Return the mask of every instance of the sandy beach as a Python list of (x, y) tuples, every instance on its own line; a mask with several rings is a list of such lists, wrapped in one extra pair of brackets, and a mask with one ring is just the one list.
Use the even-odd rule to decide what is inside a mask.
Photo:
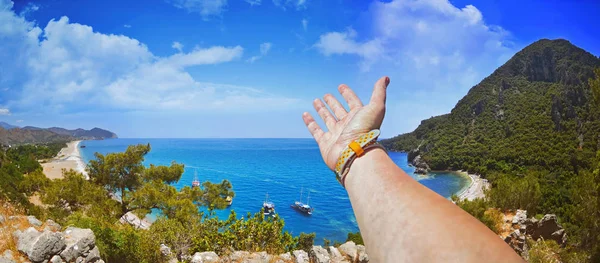
[(67, 170), (72, 169), (81, 173), (87, 178), (87, 174), (85, 170), (85, 164), (82, 159), (80, 155), (79, 148), (79, 143), (82, 141), (73, 141), (68, 143), (67, 142), (67, 147), (63, 148), (56, 157), (52, 159), (45, 163), (42, 163), (43, 171), (46, 176), (51, 179), (58, 179), (63, 178), (62, 169), (66, 169)]
[(479, 175), (473, 174), (469, 174), (465, 172), (460, 172), (469, 177), (471, 181), (469, 186), (459, 193), (458, 196), (461, 200), (467, 199), (468, 200), (473, 200), (476, 198), (481, 198), (485, 197), (484, 193), (484, 189), (489, 189), (490, 185), (487, 179), (482, 179)]

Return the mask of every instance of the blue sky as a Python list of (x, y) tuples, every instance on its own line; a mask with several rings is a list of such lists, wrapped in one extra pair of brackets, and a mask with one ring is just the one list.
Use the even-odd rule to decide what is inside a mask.
[(377, 1), (313, 0), (211, 0), (83, 1), (50, 0), (46, 1), (0, 1), (0, 120), (22, 126), (81, 128), (103, 127), (126, 137), (310, 137), (301, 120), (302, 111), (312, 111), (312, 100), (336, 89), (342, 82), (354, 88), (363, 101), (368, 101), (373, 83), (384, 74), (390, 77), (387, 114), (382, 129), (383, 138), (413, 130), (422, 119), (448, 112), (469, 89), (525, 46), (541, 38), (564, 38), (597, 56), (600, 54), (598, 18), (594, 17), (600, 10), (599, 1), (481, 1), (409, 0)]

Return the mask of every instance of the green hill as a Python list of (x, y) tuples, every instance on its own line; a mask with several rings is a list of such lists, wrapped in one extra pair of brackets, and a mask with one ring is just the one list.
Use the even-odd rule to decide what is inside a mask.
[(536, 42), (520, 51), (505, 64), (470, 90), (467, 95), (460, 100), (450, 113), (425, 120), (412, 132), (383, 141), (384, 145), (391, 150), (413, 152), (409, 155), (411, 160), (418, 155), (434, 170), (457, 169), (466, 169), (473, 172), (485, 173), (489, 170), (504, 171), (519, 171), (535, 165), (546, 169), (557, 168), (564, 170), (575, 171), (582, 166), (587, 168), (592, 164), (586, 161), (594, 157), (599, 143), (600, 125), (598, 112), (591, 109), (591, 93), (587, 84), (588, 79), (594, 76), (593, 69), (600, 66), (600, 59), (565, 40), (549, 40), (544, 39)]

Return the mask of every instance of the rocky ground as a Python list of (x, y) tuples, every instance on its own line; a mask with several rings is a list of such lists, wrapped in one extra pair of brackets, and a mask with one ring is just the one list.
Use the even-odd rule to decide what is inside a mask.
[[(64, 229), (59, 225), (51, 220), (43, 222), (32, 216), (12, 215), (6, 215), (0, 214), (0, 240), (0, 250), (0, 263), (18, 263), (22, 262), (43, 263), (65, 263), (69, 262), (86, 263), (105, 263), (100, 257), (100, 252), (95, 243), (95, 236), (92, 230), (70, 227)], [(314, 246), (309, 251), (299, 250), (278, 255), (270, 255), (265, 252), (257, 252), (235, 251), (227, 255), (218, 255), (214, 252), (200, 252), (182, 257), (183, 262), (199, 263), (222, 262), (267, 263), (307, 263), (311, 262), (320, 263), (331, 262), (335, 263), (354, 262), (365, 263), (369, 261), (365, 247), (361, 245), (357, 245), (353, 242), (346, 242), (338, 247), (328, 246), (330, 247)], [(162, 245), (160, 251), (164, 257), (166, 262), (175, 263), (179, 261), (166, 245)]]
[(0, 215), (0, 232), (5, 233), (13, 232), (11, 233), (12, 240), (4, 240), (2, 244), (5, 249), (0, 256), (0, 263), (13, 263), (22, 262), (45, 263), (85, 262), (86, 263), (105, 263), (100, 257), (100, 253), (95, 244), (95, 237), (92, 230), (69, 227), (63, 231), (61, 226), (51, 220), (43, 222), (32, 216), (10, 216)]
[(565, 246), (567, 239), (567, 235), (563, 227), (558, 224), (556, 215), (552, 214), (546, 214), (540, 220), (533, 218), (527, 218), (527, 210), (517, 210), (514, 215), (505, 216), (505, 225), (510, 225), (509, 231), (506, 231), (507, 235), (501, 235), (505, 242), (511, 246), (514, 250), (527, 260), (528, 258), (528, 247), (527, 240), (554, 240), (561, 246)]
[[(314, 246), (307, 252), (303, 250), (297, 250), (278, 255), (271, 255), (264, 252), (256, 252), (252, 253), (245, 251), (235, 251), (227, 255), (220, 256), (213, 252), (198, 252), (189, 256), (184, 256), (183, 260), (192, 263), (207, 263), (228, 262), (251, 263), (343, 263), (365, 263), (369, 262), (368, 255), (366, 254), (365, 247), (361, 245), (357, 245), (353, 242), (349, 241), (337, 247), (330, 246), (326, 248), (319, 246)], [(170, 258), (168, 262), (173, 263), (178, 262), (168, 247), (163, 245), (161, 248), (161, 252), (165, 258)]]

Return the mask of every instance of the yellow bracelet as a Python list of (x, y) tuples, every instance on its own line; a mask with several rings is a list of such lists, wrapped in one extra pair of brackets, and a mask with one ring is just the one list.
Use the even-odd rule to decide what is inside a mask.
[(345, 188), (345, 178), (353, 161), (358, 157), (364, 156), (364, 153), (372, 148), (381, 148), (385, 150), (381, 145), (377, 144), (376, 140), (380, 134), (380, 130), (376, 129), (360, 136), (357, 140), (350, 142), (348, 146), (344, 150), (338, 159), (334, 172), (339, 183)]

